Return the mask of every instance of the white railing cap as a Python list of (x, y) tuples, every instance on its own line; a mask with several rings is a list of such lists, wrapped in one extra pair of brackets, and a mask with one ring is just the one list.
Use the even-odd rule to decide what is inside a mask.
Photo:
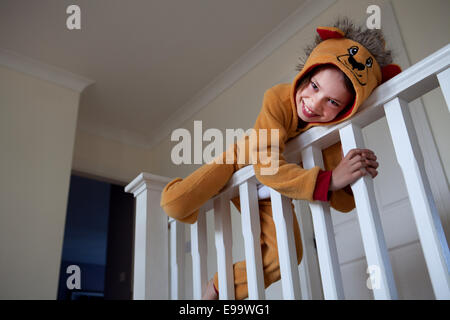
[(172, 180), (172, 178), (165, 177), (144, 172), (142, 172), (125, 187), (125, 192), (134, 194), (136, 197), (138, 193), (142, 192), (144, 186), (148, 188), (156, 189), (160, 191), (164, 188), (164, 186)]

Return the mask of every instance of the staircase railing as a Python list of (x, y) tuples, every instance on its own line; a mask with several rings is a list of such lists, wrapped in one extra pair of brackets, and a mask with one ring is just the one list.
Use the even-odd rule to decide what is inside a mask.
[[(450, 112), (450, 46), (449, 44), (377, 88), (362, 106), (356, 115), (348, 121), (329, 127), (315, 127), (303, 133), (288, 143), (284, 154), (286, 158), (297, 162), (301, 159), (305, 168), (324, 167), (321, 150), (341, 140), (344, 155), (352, 148), (365, 148), (361, 129), (385, 116), (387, 120), (397, 159), (404, 177), (420, 241), (434, 292), (437, 299), (450, 299), (450, 254), (436, 204), (428, 178), (409, 108), (409, 103), (430, 91), (440, 86)], [(184, 225), (166, 216), (159, 205), (161, 190), (171, 179), (150, 174), (142, 173), (126, 187), (125, 191), (134, 193), (136, 200), (136, 223), (134, 273), (134, 299), (169, 299), (182, 299), (184, 290), (184, 256), (186, 248), (184, 238)], [(201, 209), (203, 213), (214, 209), (215, 235), (219, 281), (220, 299), (234, 299), (230, 200), (239, 194), (248, 280), (249, 299), (264, 299), (265, 295), (260, 243), (259, 238), (260, 230), (258, 210), (257, 182), (252, 166), (247, 166), (236, 172), (220, 193), (206, 203)], [(380, 285), (373, 289), (375, 299), (397, 299), (398, 295), (382, 227), (372, 179), (364, 177), (355, 182), (352, 186), (367, 264), (379, 266)], [(329, 205), (325, 203), (309, 203), (313, 223), (324, 299), (345, 299)], [(277, 237), (280, 263), (283, 299), (301, 299), (299, 274), (296, 256), (290, 199), (271, 189), (270, 194)], [(198, 222), (190, 227), (194, 299), (200, 299), (207, 280), (206, 215), (200, 212)], [(448, 188), (440, 191), (447, 200), (450, 196)], [(169, 253), (171, 264), (169, 268)]]

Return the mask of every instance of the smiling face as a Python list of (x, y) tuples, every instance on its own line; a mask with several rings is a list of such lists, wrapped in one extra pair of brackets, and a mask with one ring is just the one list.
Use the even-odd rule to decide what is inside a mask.
[(354, 98), (353, 94), (346, 86), (344, 80), (345, 75), (338, 69), (332, 66), (327, 66), (312, 74), (311, 78), (305, 83), (299, 86), (296, 92), (295, 99), (296, 107), (298, 116), (305, 122), (319, 122), (323, 123), (332, 121), (343, 109), (351, 103)]

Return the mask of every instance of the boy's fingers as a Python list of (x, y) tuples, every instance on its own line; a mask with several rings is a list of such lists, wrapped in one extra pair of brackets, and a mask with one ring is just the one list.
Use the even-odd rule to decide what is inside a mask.
[(361, 154), (367, 157), (375, 157), (375, 155), (372, 151), (368, 150), (365, 150), (361, 152)]
[(378, 168), (379, 164), (377, 161), (369, 160), (365, 160), (367, 165), (370, 167), (375, 168), (375, 169)]
[(355, 179), (357, 179), (365, 175), (367, 173), (364, 170), (360, 169), (356, 171), (355, 170), (352, 174), (352, 177)]
[(358, 162), (362, 162), (364, 165), (365, 166), (370, 166), (376, 168), (379, 166), (378, 162), (361, 156), (359, 155), (356, 156), (350, 160), (349, 161), (350, 166), (352, 166), (358, 163)]
[(364, 160), (361, 156), (362, 155), (355, 155), (354, 157), (348, 160), (350, 165), (352, 165), (358, 162), (360, 162)]
[(346, 158), (348, 160), (350, 159), (356, 154), (355, 149), (350, 150), (347, 154), (346, 154), (344, 158)]
[(356, 149), (351, 149), (347, 154), (345, 157), (346, 158), (349, 160), (353, 158), (355, 156), (361, 154), (361, 149), (355, 148)]
[(375, 157), (375, 154), (369, 150), (363, 150), (361, 153), (361, 155), (368, 158), (372, 158)]
[(367, 168), (371, 166), (365, 161), (359, 161), (350, 165), (350, 171), (353, 172), (357, 170), (365, 170), (363, 169)]
[(357, 156), (359, 156), (365, 159), (376, 160), (377, 160), (377, 158), (373, 151), (372, 151), (368, 149), (359, 149), (355, 148), (355, 149), (350, 150), (344, 158), (345, 158), (348, 160), (350, 160), (356, 157)]
[(378, 173), (376, 169), (368, 167), (369, 168), (366, 168), (368, 172), (369, 172), (373, 179), (374, 178), (376, 177)]

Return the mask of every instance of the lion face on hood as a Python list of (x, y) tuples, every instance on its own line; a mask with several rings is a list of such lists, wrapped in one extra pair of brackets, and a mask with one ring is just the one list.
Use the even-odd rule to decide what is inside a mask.
[(367, 58), (362, 50), (359, 50), (359, 46), (355, 45), (348, 48), (347, 51), (348, 53), (337, 56), (337, 60), (350, 70), (353, 75), (360, 85), (365, 86), (367, 82), (369, 74), (369, 69), (371, 69), (373, 65), (374, 58), (369, 55)]

